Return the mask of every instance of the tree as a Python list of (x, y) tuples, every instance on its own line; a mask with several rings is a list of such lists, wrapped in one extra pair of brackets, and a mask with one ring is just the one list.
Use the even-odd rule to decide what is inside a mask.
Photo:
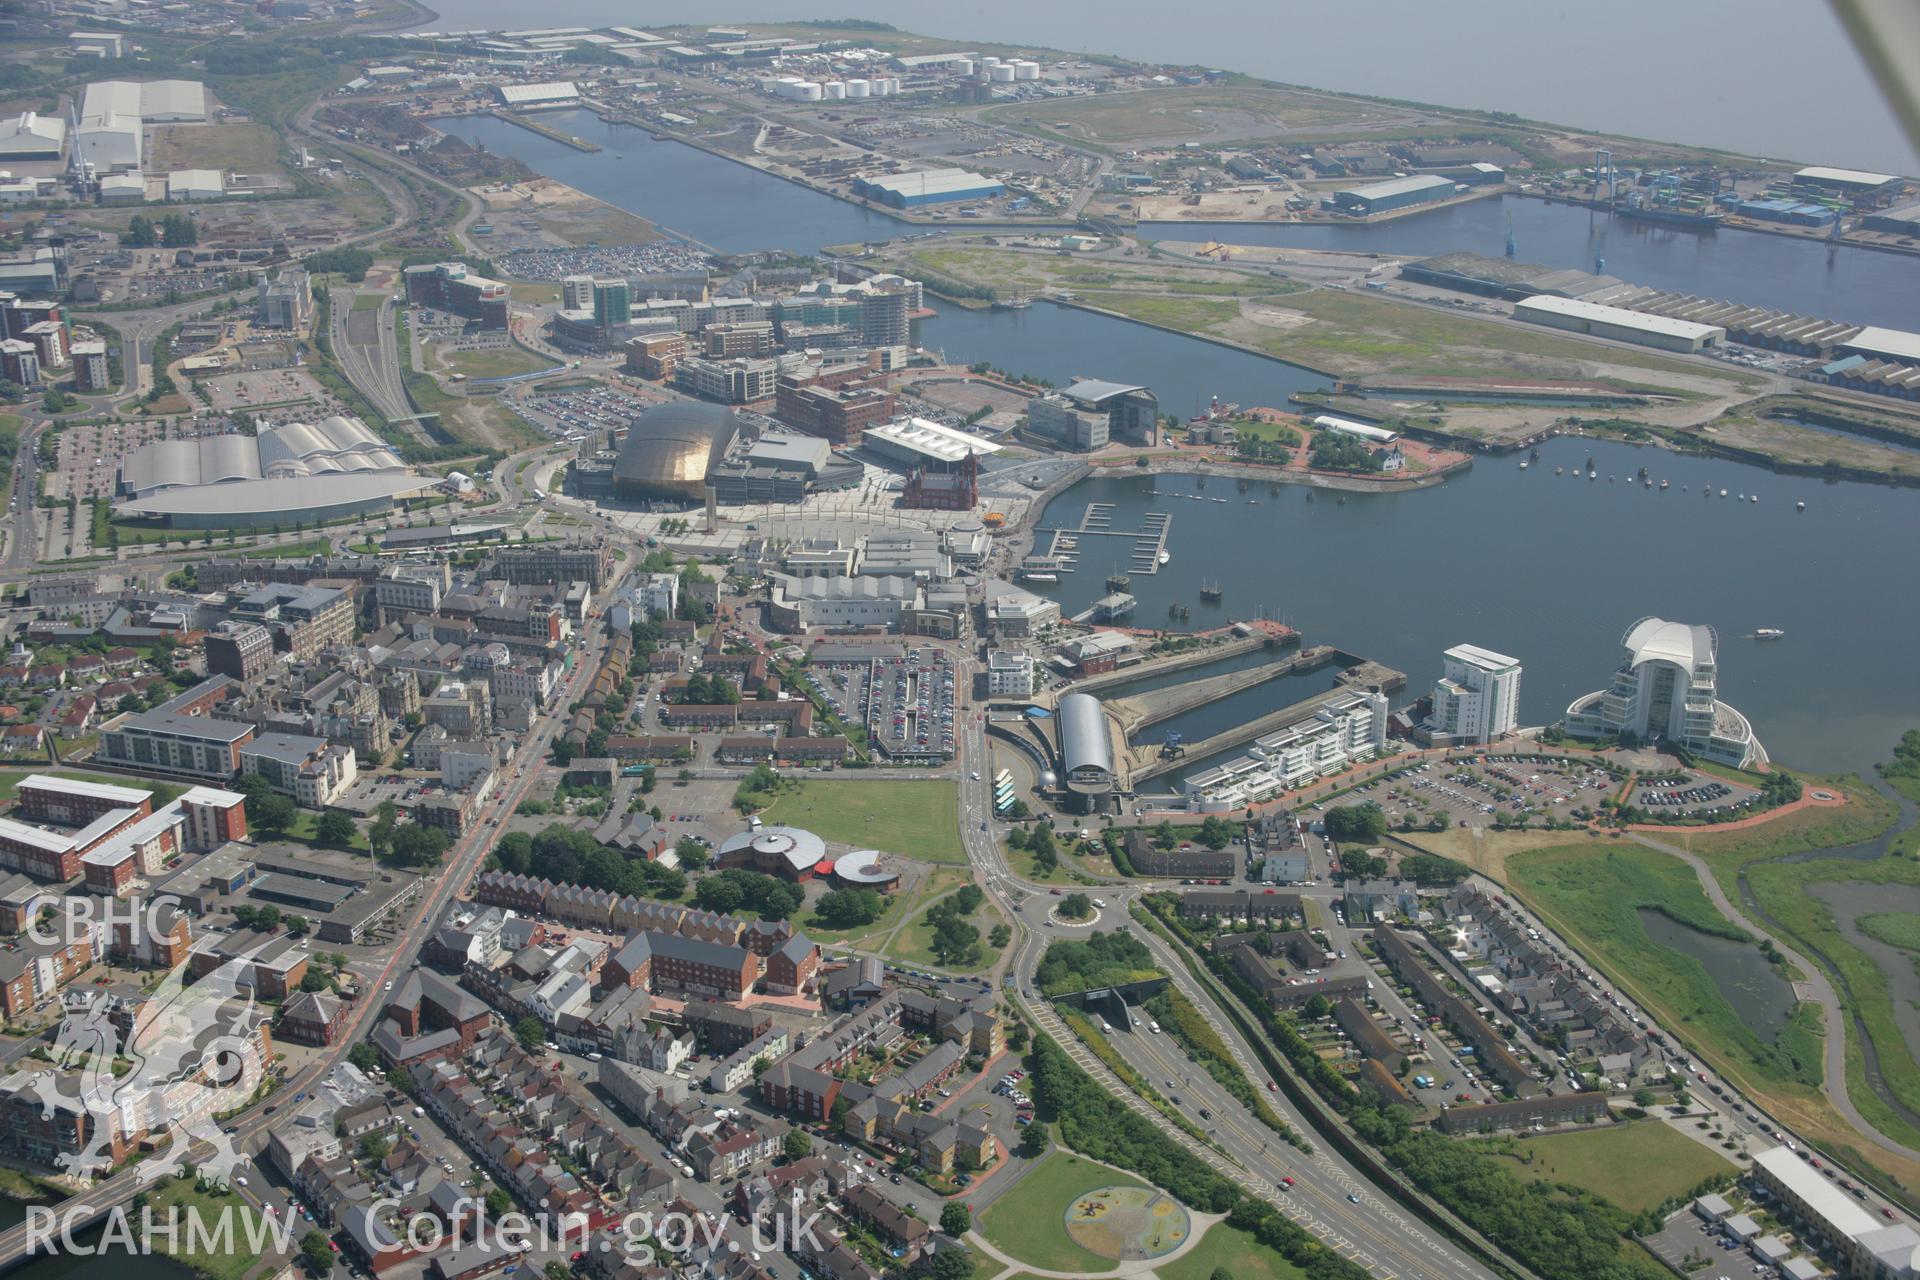
[(973, 1274), (975, 1265), (970, 1251), (964, 1245), (955, 1245), (942, 1249), (934, 1256), (929, 1271), (930, 1280), (969, 1280)]
[(518, 1019), (512, 1026), (512, 1032), (522, 1048), (530, 1052), (538, 1050), (543, 1047), (545, 1040), (545, 1027), (536, 1017), (529, 1015)]
[(782, 1142), (782, 1153), (789, 1162), (803, 1159), (812, 1152), (812, 1140), (804, 1129), (795, 1128), (789, 1130)]
[(374, 811), (374, 819), (369, 828), (368, 836), (371, 850), (377, 856), (385, 857), (390, 851), (393, 833), (396, 827), (398, 810), (394, 801), (388, 799), (380, 802)]
[(1009, 927), (1003, 923), (993, 927), (989, 935), (989, 945), (996, 951), (1002, 951), (1010, 944), (1012, 935)]
[(511, 1210), (514, 1205), (510, 1196), (503, 1188), (495, 1186), (488, 1189), (483, 1199), (487, 1215), (490, 1219), (497, 1219)]
[(958, 1201), (950, 1201), (942, 1209), (939, 1221), (940, 1231), (957, 1240), (964, 1236), (971, 1228), (971, 1215), (966, 1205)]
[(329, 809), (319, 817), (314, 830), (316, 840), (321, 844), (331, 847), (344, 849), (351, 845), (355, 834), (353, 818), (343, 810)]
[(158, 237), (151, 222), (144, 215), (136, 214), (130, 221), (127, 231), (121, 234), (120, 240), (124, 246), (135, 248), (154, 247), (157, 243)]
[(378, 1052), (370, 1042), (362, 1041), (352, 1046), (347, 1055), (349, 1062), (363, 1072), (370, 1072), (378, 1066), (379, 1058)]
[(1303, 1013), (1309, 1020), (1317, 1020), (1325, 1018), (1331, 1012), (1332, 1006), (1325, 996), (1317, 994), (1309, 998), (1303, 1007)]
[(1633, 1104), (1643, 1110), (1653, 1107), (1657, 1101), (1657, 1096), (1651, 1088), (1641, 1087), (1633, 1093)]
[(872, 923), (884, 913), (886, 906), (884, 898), (877, 891), (862, 889), (829, 890), (821, 896), (814, 908), (815, 921), (823, 928), (839, 930), (848, 929)]
[(1178, 836), (1170, 820), (1163, 819), (1154, 829), (1153, 840), (1155, 847), (1163, 851), (1169, 851), (1175, 848), (1178, 843)]
[(1088, 896), (1082, 893), (1074, 893), (1063, 898), (1058, 909), (1061, 916), (1067, 919), (1086, 919), (1093, 915), (1094, 909)]
[(1045, 1154), (1049, 1146), (1049, 1137), (1047, 1126), (1043, 1123), (1037, 1121), (1026, 1127), (1022, 1142), (1021, 1154), (1031, 1161)]
[(1033, 830), (1028, 840), (1028, 847), (1033, 859), (1036, 870), (1040, 875), (1046, 875), (1057, 869), (1059, 864), (1058, 855), (1052, 828), (1046, 825), (1041, 825)]
[(315, 969), (309, 967), (300, 982), (300, 988), (303, 992), (316, 993), (329, 990), (333, 984), (326, 975)]
[(310, 923), (305, 917), (295, 914), (288, 914), (283, 917), (283, 923), (289, 935), (294, 938), (300, 938), (306, 936), (310, 931), (311, 927)]
[(706, 847), (695, 837), (688, 835), (680, 838), (673, 847), (677, 864), (683, 871), (694, 872), (702, 870), (709, 864), (710, 856)]
[(1224, 1266), (1218, 1266), (1213, 1269), (1208, 1280), (1235, 1280), (1235, 1278), (1230, 1270)]
[(1362, 804), (1336, 807), (1325, 812), (1324, 822), (1327, 835), (1340, 843), (1357, 843), (1376, 842), (1384, 836), (1387, 826), (1385, 815), (1376, 803), (1368, 802)]
[(451, 836), (445, 830), (413, 824), (407, 824), (394, 830), (391, 842), (391, 855), (394, 861), (402, 865), (429, 866), (437, 863), (451, 845)]
[(1232, 824), (1217, 815), (1207, 817), (1202, 823), (1197, 837), (1200, 843), (1210, 850), (1221, 850), (1232, 840), (1235, 833)]
[(361, 1157), (370, 1162), (377, 1162), (385, 1159), (391, 1149), (391, 1143), (383, 1134), (369, 1133), (361, 1136), (358, 1142), (358, 1152)]
[(302, 1260), (315, 1275), (323, 1276), (330, 1273), (334, 1266), (335, 1255), (326, 1235), (317, 1229), (309, 1229), (301, 1238), (299, 1248)]
[(556, 1259), (546, 1263), (543, 1272), (547, 1280), (571, 1280), (572, 1271), (565, 1262)]
[(247, 806), (249, 820), (253, 826), (268, 835), (276, 838), (285, 834), (298, 818), (298, 809), (292, 800), (277, 794), (268, 794), (256, 804), (250, 801)]

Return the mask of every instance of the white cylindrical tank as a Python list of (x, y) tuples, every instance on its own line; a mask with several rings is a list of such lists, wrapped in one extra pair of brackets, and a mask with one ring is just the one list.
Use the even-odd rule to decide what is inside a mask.
[(1015, 79), (1019, 81), (1034, 81), (1039, 79), (1040, 69), (1038, 62), (1028, 61), (1019, 61), (1014, 64), (1015, 72)]
[(895, 91), (895, 81), (889, 77), (881, 77), (873, 80), (872, 84), (874, 96), (889, 96)]
[(1000, 63), (990, 67), (990, 80), (995, 83), (1012, 83), (1016, 80), (1015, 68), (1012, 64)]
[(958, 74), (962, 76), (971, 76), (976, 73), (977, 65), (973, 59), (963, 59), (958, 61), (955, 68)]
[(846, 97), (855, 99), (867, 98), (871, 91), (871, 84), (867, 79), (861, 78), (847, 80), (845, 84)]
[(980, 60), (981, 66), (990, 67), (1000, 64), (1001, 60), (997, 55), (985, 55)]
[(817, 102), (822, 100), (823, 94), (822, 87), (818, 82), (804, 81), (795, 87), (799, 102)]
[(847, 95), (845, 82), (837, 81), (827, 81), (822, 84), (822, 92), (824, 100), (843, 100)]

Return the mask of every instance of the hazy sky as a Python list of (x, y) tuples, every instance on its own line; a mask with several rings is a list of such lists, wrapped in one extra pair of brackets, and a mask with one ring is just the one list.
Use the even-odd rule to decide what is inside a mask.
[(1213, 65), (1287, 82), (1447, 105), (1509, 111), (1570, 126), (1733, 149), (1764, 156), (1920, 174), (1920, 153), (1904, 136), (1828, 6), (1812, 0), (1613, 0), (1609, 3), (1542, 3), (1535, 0), (1326, 0), (1194, 0), (1152, 5), (1104, 0), (566, 0), (532, 9), (522, 0), (423, 0), (443, 13), (442, 27), (753, 22), (835, 16), (876, 18), (906, 29), (955, 38), (1033, 43), (1071, 50)]

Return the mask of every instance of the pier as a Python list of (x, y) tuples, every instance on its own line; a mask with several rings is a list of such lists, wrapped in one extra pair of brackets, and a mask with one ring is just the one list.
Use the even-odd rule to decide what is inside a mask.
[(1045, 558), (1056, 563), (1061, 573), (1074, 572), (1083, 553), (1103, 539), (1117, 539), (1126, 544), (1116, 549), (1111, 559), (1127, 558), (1127, 575), (1156, 575), (1167, 550), (1171, 526), (1171, 514), (1149, 511), (1139, 530), (1117, 530), (1112, 527), (1114, 504), (1097, 502), (1087, 506), (1077, 527), (1036, 530), (1036, 536), (1049, 535)]
[(498, 109), (488, 112), (496, 118), (582, 152), (594, 153), (603, 150), (598, 144), (545, 126), (527, 116)]

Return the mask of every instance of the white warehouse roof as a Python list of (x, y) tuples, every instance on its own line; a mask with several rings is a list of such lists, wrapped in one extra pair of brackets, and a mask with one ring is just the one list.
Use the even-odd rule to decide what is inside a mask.
[(1896, 175), (1821, 166), (1811, 166), (1797, 171), (1794, 177), (1817, 182), (1829, 182), (1863, 186), (1880, 186), (1899, 181)]
[(866, 429), (865, 436), (868, 440), (878, 439), (897, 448), (938, 461), (951, 463), (960, 461), (969, 453), (985, 456), (1000, 451), (1000, 445), (923, 418), (913, 417)]
[(110, 80), (91, 83), (86, 87), (81, 114), (83, 122), (105, 115), (134, 116), (159, 122), (204, 120), (208, 115), (206, 88), (199, 82), (183, 80), (161, 80), (142, 82)]
[(66, 133), (66, 121), (62, 117), (26, 112), (0, 127), (0, 155), (43, 152), (50, 151), (57, 153), (63, 145)]
[(1524, 310), (1549, 313), (1651, 333), (1694, 341), (1724, 336), (1725, 330), (1721, 327), (1637, 312), (1615, 307), (1546, 295), (1534, 295), (1514, 304), (1517, 315)]
[(1343, 189), (1340, 194), (1376, 199), (1446, 187), (1450, 189), (1456, 185), (1452, 179), (1433, 175), (1421, 175), (1391, 180), (1356, 188)]
[(579, 97), (574, 82), (544, 82), (534, 84), (501, 86), (498, 91), (506, 105), (519, 105), (544, 102), (563, 101)]
[(1920, 333), (1871, 326), (1864, 329), (1840, 345), (1840, 349), (1851, 352), (1859, 352), (1870, 355), (1880, 355), (1904, 362), (1920, 362)]
[(863, 179), (868, 186), (897, 193), (907, 197), (920, 197), (951, 191), (967, 191), (999, 185), (998, 180), (973, 172), (956, 168), (940, 168), (893, 175), (886, 175)]

